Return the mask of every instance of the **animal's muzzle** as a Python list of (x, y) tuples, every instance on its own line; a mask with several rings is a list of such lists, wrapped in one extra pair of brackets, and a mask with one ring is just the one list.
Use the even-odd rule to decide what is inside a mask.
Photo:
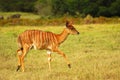
[(78, 31), (77, 34), (80, 34)]

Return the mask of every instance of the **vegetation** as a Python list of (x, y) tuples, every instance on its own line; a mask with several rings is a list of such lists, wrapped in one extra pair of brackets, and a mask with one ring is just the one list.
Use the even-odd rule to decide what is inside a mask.
[[(118, 17), (109, 18), (101, 16), (99, 17), (94, 17), (90, 15), (85, 16), (87, 17), (81, 18), (83, 17), (78, 17), (67, 15), (65, 15), (61, 17), (54, 17), (38, 15), (32, 13), (18, 12), (0, 12), (0, 16), (1, 15), (5, 18), (1, 20), (0, 21), (0, 27), (7, 26), (44, 26), (42, 25), (46, 26), (51, 25), (51, 26), (60, 25), (66, 25), (64, 24), (66, 20), (70, 20), (73, 21), (74, 24), (105, 24), (103, 23), (107, 24), (105, 23), (110, 24), (108, 23), (112, 24), (110, 23), (114, 24), (118, 24), (120, 22), (120, 18)], [(20, 18), (8, 19), (6, 18), (12, 15), (13, 15), (15, 14), (20, 14), (21, 16)]]
[(63, 29), (64, 26), (51, 26), (47, 27), (47, 26), (42, 27), (38, 26), (39, 27), (27, 26), (18, 26), (0, 27), (0, 76), (0, 80), (50, 80), (119, 80), (120, 78), (120, 54), (119, 56), (120, 50), (120, 24), (92, 24), (88, 25), (75, 25), (76, 29), (80, 31), (80, 35), (70, 35), (67, 40), (60, 47), (63, 52), (68, 56), (70, 61), (71, 61), (72, 67), (70, 70), (67, 66), (67, 65), (61, 56), (55, 53), (52, 54), (52, 60), (51, 67), (52, 65), (52, 70), (50, 73), (48, 69), (47, 56), (46, 51), (38, 50), (33, 50), (28, 53), (25, 59), (26, 70), (24, 73), (20, 71), (21, 72), (16, 72), (17, 63), (17, 59), (16, 55), (17, 45), (16, 41), (18, 34), (19, 34), (27, 29), (38, 29), (46, 31), (50, 31), (56, 33), (60, 33)]
[[(120, 0), (0, 0), (0, 80), (120, 80), (120, 24)], [(17, 49), (17, 36), (22, 32), (28, 29), (37, 29), (45, 31), (50, 31), (56, 33), (60, 33), (63, 29), (64, 26), (65, 28), (65, 22), (66, 20), (70, 20), (74, 22), (76, 28), (80, 33), (80, 35), (70, 35), (67, 40), (60, 47), (60, 48), (68, 57), (72, 65), (71, 69), (68, 68), (66, 63), (65, 62), (62, 57), (55, 53), (52, 54), (52, 64), (51, 62), (52, 71), (50, 72), (48, 68), (47, 57), (46, 51), (38, 50), (31, 50), (27, 55), (25, 58), (25, 66), (26, 70), (23, 74), (21, 71), (17, 72), (16, 73), (17, 63), (16, 51)], [(8, 19), (9, 15), (10, 16), (16, 14), (20, 14), (21, 16), (20, 18)]]
[(46, 16), (52, 15), (53, 16), (59, 16), (57, 15), (62, 16), (65, 14), (75, 16), (77, 15), (78, 16), (84, 17), (89, 14), (93, 16), (104, 16), (108, 17), (115, 16), (120, 16), (120, 0), (28, 0), (30, 1), (26, 0), (0, 0), (0, 11), (14, 11), (27, 12), (31, 12)]

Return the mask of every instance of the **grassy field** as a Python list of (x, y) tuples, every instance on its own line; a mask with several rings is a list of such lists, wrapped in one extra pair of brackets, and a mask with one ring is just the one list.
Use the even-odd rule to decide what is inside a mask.
[[(1, 18), (0, 22), (0, 26), (3, 27), (4, 27), (8, 26), (6, 27), (13, 26), (45, 26), (49, 25), (50, 26), (54, 26), (58, 25), (63, 26), (66, 20), (70, 20), (71, 21), (75, 24), (77, 25), (81, 24), (79, 25), (94, 24), (119, 24), (120, 22), (120, 17), (113, 17), (109, 18), (101, 16), (97, 17), (93, 17), (90, 15), (85, 16), (87, 17), (79, 17), (79, 16), (77, 17), (68, 15), (60, 16), (53, 16), (55, 15), (51, 16), (53, 15), (49, 16), (51, 15), (47, 16), (42, 16), (37, 14), (24, 12), (0, 12), (0, 16), (3, 16), (4, 17), (3, 21)], [(8, 19), (7, 18), (13, 15), (15, 15), (16, 14), (20, 14), (21, 16), (20, 18)]]
[(45, 50), (31, 50), (27, 55), (25, 58), (25, 71), (24, 73), (20, 71), (16, 73), (17, 62), (16, 51), (18, 47), (17, 46), (16, 40), (18, 35), (19, 34), (27, 29), (38, 29), (46, 31), (50, 31), (55, 33), (59, 33), (63, 30), (63, 26), (48, 26), (50, 27), (44, 26), (40, 26), (36, 27), (30, 26), (18, 26), (0, 27), (0, 80), (120, 80), (120, 24), (92, 24), (90, 25), (75, 25), (75, 26), (78, 30), (80, 33), (80, 35), (70, 35), (67, 39), (60, 47), (60, 48), (68, 57), (72, 65), (71, 69), (68, 68), (67, 65), (64, 60), (61, 56), (55, 53), (52, 54), (52, 61), (51, 65), (52, 69), (51, 73), (48, 69), (47, 56), (47, 55)]

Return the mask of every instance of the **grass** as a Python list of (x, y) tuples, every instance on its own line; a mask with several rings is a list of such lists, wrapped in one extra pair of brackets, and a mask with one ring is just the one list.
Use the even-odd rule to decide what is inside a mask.
[[(120, 20), (120, 18), (118, 17), (113, 17), (109, 18), (101, 16), (97, 17), (93, 17), (89, 15), (83, 18), (78, 16), (78, 17), (68, 15), (64, 15), (60, 17), (61, 16), (49, 16), (51, 15), (47, 16), (42, 16), (37, 14), (24, 12), (0, 12), (0, 16), (2, 16), (5, 18), (2, 20), (0, 20), (0, 27), (13, 26), (48, 26), (46, 25), (53, 26), (59, 25), (63, 26), (66, 21), (66, 20), (70, 20), (71, 21), (75, 24), (82, 24), (80, 25), (89, 24), (119, 24)], [(10, 16), (14, 14), (19, 14), (22, 16), (18, 19), (19, 18), (14, 19), (16, 18), (12, 19), (8, 19), (6, 18)]]
[(66, 41), (60, 46), (60, 48), (68, 57), (72, 65), (71, 69), (68, 68), (67, 65), (62, 57), (55, 53), (52, 54), (52, 62), (51, 64), (52, 70), (50, 73), (48, 69), (47, 59), (47, 55), (45, 50), (31, 50), (27, 55), (25, 59), (25, 71), (24, 73), (20, 71), (16, 73), (17, 59), (16, 55), (17, 45), (16, 40), (18, 35), (22, 32), (27, 29), (38, 29), (46, 31), (50, 31), (55, 33), (59, 33), (63, 30), (63, 26), (51, 26), (47, 27), (45, 26), (39, 27), (41, 26), (36, 27), (28, 26), (18, 26), (0, 27), (0, 80), (120, 80), (120, 30), (120, 24), (93, 24), (89, 25), (75, 25), (75, 26), (80, 33), (80, 35), (70, 35)]

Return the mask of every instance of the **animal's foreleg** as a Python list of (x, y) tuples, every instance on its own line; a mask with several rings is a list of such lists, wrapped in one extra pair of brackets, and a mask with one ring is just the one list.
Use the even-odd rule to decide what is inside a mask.
[(69, 68), (71, 68), (71, 65), (65, 54), (61, 51), (57, 49), (57, 50), (54, 51), (56, 52), (64, 57), (65, 61), (66, 61)]
[(48, 59), (48, 63), (49, 69), (51, 72), (51, 64), (50, 66), (51, 60), (51, 51), (47, 51)]

